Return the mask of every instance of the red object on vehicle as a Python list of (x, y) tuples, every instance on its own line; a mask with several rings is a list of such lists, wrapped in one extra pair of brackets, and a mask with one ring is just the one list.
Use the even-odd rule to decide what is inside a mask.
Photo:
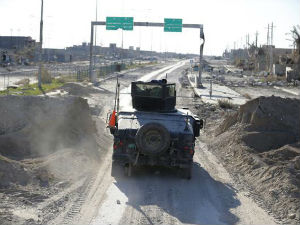
[(114, 110), (109, 121), (109, 127), (115, 127), (116, 121), (116, 111)]

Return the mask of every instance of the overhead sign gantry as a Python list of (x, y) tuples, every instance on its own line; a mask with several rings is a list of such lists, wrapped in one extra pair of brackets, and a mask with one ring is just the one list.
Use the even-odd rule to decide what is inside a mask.
[(182, 19), (166, 18), (164, 19), (164, 23), (152, 22), (134, 22), (134, 17), (107, 17), (105, 21), (91, 21), (91, 28), (90, 51), (90, 57), (89, 76), (92, 81), (93, 61), (93, 53), (94, 31), (94, 26), (106, 26), (106, 30), (116, 30), (120, 29), (129, 31), (133, 31), (134, 26), (157, 27), (164, 27), (164, 32), (182, 32), (182, 28), (192, 28), (200, 30), (200, 38), (203, 42), (200, 44), (199, 67), (199, 73), (197, 81), (197, 86), (202, 87), (201, 77), (202, 73), (203, 59), (203, 51), (205, 40), (203, 29), (203, 24), (183, 24)]

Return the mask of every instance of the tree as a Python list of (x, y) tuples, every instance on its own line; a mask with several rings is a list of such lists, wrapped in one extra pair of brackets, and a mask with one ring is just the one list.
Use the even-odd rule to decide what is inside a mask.
[(298, 25), (293, 27), (293, 30), (291, 30), (291, 33), (293, 40), (292, 40), (294, 45), (296, 48), (294, 54), (294, 58), (295, 64), (297, 64), (298, 71), (300, 71), (300, 26)]
[(296, 52), (299, 57), (300, 53), (300, 27), (298, 24), (296, 27), (295, 25), (291, 31), (291, 33), (293, 40), (292, 39), (294, 46), (296, 46)]

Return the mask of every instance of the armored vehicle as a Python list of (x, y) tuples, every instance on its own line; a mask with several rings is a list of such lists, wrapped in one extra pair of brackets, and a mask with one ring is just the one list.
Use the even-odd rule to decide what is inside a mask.
[(116, 176), (122, 165), (125, 169), (125, 173), (130, 177), (133, 167), (145, 165), (155, 166), (178, 167), (185, 178), (190, 179), (194, 153), (195, 149), (195, 138), (199, 136), (200, 130), (203, 126), (203, 120), (201, 120), (187, 109), (176, 109), (176, 88), (175, 84), (168, 84), (165, 79), (162, 80), (154, 80), (150, 82), (132, 82), (131, 86), (132, 110), (121, 111), (117, 113), (115, 127), (111, 127), (111, 132), (114, 136), (113, 153), (112, 157), (113, 161), (112, 170), (112, 176)]

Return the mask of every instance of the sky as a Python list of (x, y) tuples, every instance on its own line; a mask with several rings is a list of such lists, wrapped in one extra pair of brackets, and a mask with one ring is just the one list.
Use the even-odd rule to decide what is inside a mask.
[[(63, 48), (75, 45), (79, 45), (83, 42), (90, 42), (90, 22), (96, 20), (96, 1), (98, 2), (98, 21), (105, 21), (107, 16), (123, 16), (134, 17), (135, 22), (163, 22), (165, 18), (182, 18), (184, 23), (203, 24), (206, 41), (204, 48), (204, 55), (221, 55), (226, 48), (233, 49), (236, 41), (236, 47), (243, 47), (246, 42), (246, 34), (250, 34), (250, 42), (254, 41), (256, 30), (258, 34), (258, 44), (262, 45), (267, 43), (267, 28), (268, 24), (274, 23), (274, 46), (284, 48), (292, 47), (288, 34), (294, 25), (300, 24), (300, 0), (180, 0), (98, 0), (44, 0), (44, 39), (43, 48)], [(191, 53), (199, 54), (200, 40), (198, 29), (183, 29), (183, 33), (171, 33), (163, 32), (163, 28), (135, 27), (133, 31), (123, 31), (123, 45), (125, 49), (131, 46), (139, 47), (143, 50), (153, 50), (161, 52), (168, 51), (172, 52)], [(40, 8), (41, 0), (0, 0), (0, 36), (16, 35), (31, 36), (38, 41), (39, 37)], [(97, 45), (107, 46), (111, 43), (116, 43), (119, 48), (122, 42), (122, 30), (107, 31), (104, 26), (98, 26), (96, 30), (97, 34)]]

